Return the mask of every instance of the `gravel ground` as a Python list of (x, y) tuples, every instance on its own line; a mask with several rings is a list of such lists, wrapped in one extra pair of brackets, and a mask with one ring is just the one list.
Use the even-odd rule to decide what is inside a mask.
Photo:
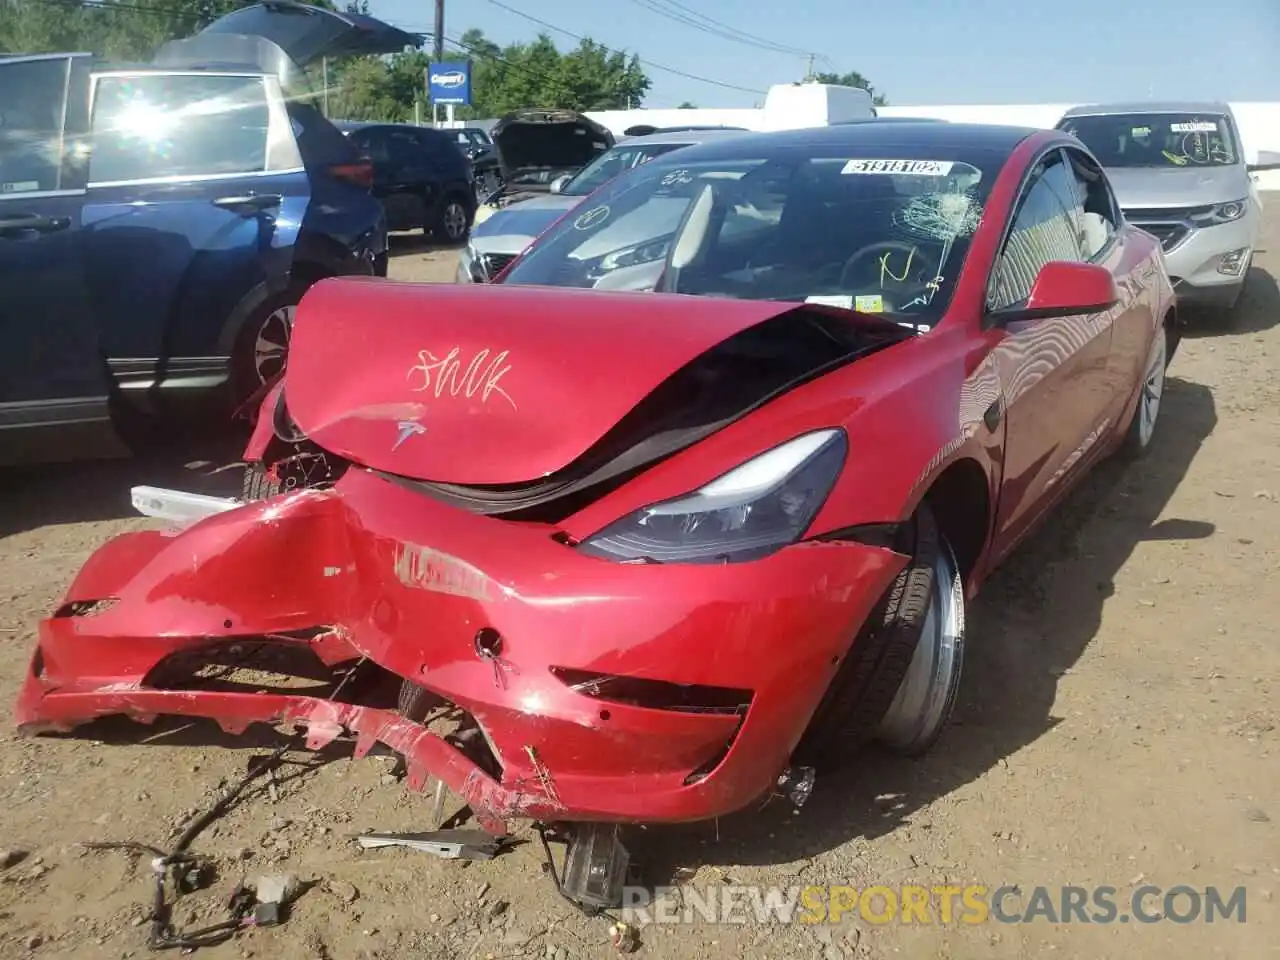
[[(700, 892), (736, 884), (1019, 885), (1025, 899), (1035, 887), (1114, 885), (1122, 911), (1136, 886), (1247, 888), (1247, 923), (875, 923), (853, 911), (838, 925), (697, 924), (645, 928), (641, 956), (660, 958), (820, 957), (825, 958), (1183, 958), (1280, 956), (1275, 889), (1280, 886), (1280, 764), (1276, 758), (1279, 592), (1267, 588), (1280, 570), (1280, 394), (1274, 374), (1280, 357), (1280, 220), (1273, 216), (1237, 323), (1188, 337), (1175, 359), (1153, 456), (1138, 466), (1104, 465), (992, 582), (970, 612), (970, 658), (955, 721), (932, 753), (917, 762), (869, 755), (856, 772), (820, 782), (800, 815), (778, 803), (713, 825), (646, 832), (634, 851), (656, 881), (677, 879)], [(271, 787), (218, 821), (195, 845), (220, 861), (214, 887), (181, 901), (180, 923), (220, 920), (227, 891), (241, 875), (285, 871), (314, 880), (283, 927), (253, 930), (203, 953), (214, 958), (587, 958), (611, 956), (606, 921), (581, 917), (543, 879), (536, 842), (484, 863), (447, 862), (407, 851), (360, 852), (349, 836), (364, 829), (424, 829), (429, 801), (405, 792), (388, 756), (352, 761), (348, 749), (300, 758)], [(0, 737), (0, 847), (9, 849), (0, 876), (0, 957), (140, 957), (146, 954), (144, 914), (151, 891), (147, 859), (115, 851), (84, 851), (78, 841), (130, 840), (162, 845), (272, 741), (270, 732), (228, 740), (206, 730), (105, 723), (77, 739)], [(179, 457), (0, 474), (0, 697), (13, 701), (33, 640), (33, 628), (92, 550), (115, 534), (149, 524), (128, 514), (129, 483), (234, 485), (239, 476), (210, 472), (236, 450), (204, 450), (208, 463), (183, 466)], [(414, 280), (451, 280), (455, 253), (398, 242), (391, 275)]]

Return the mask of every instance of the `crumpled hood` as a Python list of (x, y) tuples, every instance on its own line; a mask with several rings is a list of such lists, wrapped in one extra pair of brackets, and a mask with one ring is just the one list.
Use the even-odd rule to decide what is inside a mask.
[(497, 485), (536, 481), (566, 467), (588, 450), (664, 380), (717, 344), (748, 328), (798, 308), (799, 304), (540, 287), (401, 283), (368, 277), (322, 280), (304, 296), (297, 313), (284, 389), (289, 416), (318, 445), (351, 461), (401, 476), (450, 484)]
[(494, 126), (490, 134), (503, 177), (510, 185), (518, 181), (525, 189), (530, 185), (531, 175), (543, 173), (546, 188), (555, 176), (576, 172), (614, 145), (614, 137), (608, 129), (582, 114), (569, 110), (525, 109), (506, 115)]
[(567, 211), (578, 205), (585, 198), (558, 194), (547, 194), (532, 197), (495, 210), (472, 228), (471, 236), (474, 247), (478, 252), (509, 254), (519, 253), (531, 242)]
[(1226, 167), (1138, 168), (1107, 168), (1106, 173), (1122, 209), (1186, 208), (1241, 200), (1249, 195), (1250, 184), (1245, 165)]

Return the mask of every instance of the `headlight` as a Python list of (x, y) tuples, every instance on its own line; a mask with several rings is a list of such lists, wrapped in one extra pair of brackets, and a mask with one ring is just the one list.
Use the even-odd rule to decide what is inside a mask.
[(474, 282), (471, 271), (474, 258), (474, 252), (470, 243), (459, 252), (456, 282), (465, 283), (469, 283)]
[(848, 448), (844, 430), (830, 429), (806, 434), (763, 453), (687, 495), (650, 505), (613, 523), (581, 543), (577, 548), (591, 555), (623, 562), (696, 563), (738, 562), (761, 558), (800, 539), (824, 502), (842, 468)]
[(1248, 200), (1246, 199), (1214, 205), (1210, 210), (1192, 216), (1191, 220), (1198, 225), (1205, 226), (1231, 222), (1239, 219), (1244, 216), (1247, 211)]
[(668, 239), (663, 239), (628, 248), (609, 254), (600, 260), (600, 271), (608, 272), (618, 269), (661, 260), (665, 258), (669, 247)]

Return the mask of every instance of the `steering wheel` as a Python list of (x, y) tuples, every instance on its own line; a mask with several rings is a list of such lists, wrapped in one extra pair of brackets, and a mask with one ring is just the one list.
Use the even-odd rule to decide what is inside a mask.
[[(911, 291), (915, 288), (925, 289), (925, 283), (911, 283), (907, 278), (911, 276), (918, 276), (922, 268), (930, 281), (938, 275), (939, 264), (931, 262), (915, 245), (895, 240), (885, 240), (869, 244), (854, 252), (845, 262), (839, 277), (839, 285), (841, 289), (847, 289), (846, 279), (854, 267), (873, 255), (878, 253), (882, 257), (887, 254), (900, 253), (903, 259), (901, 264), (892, 264), (883, 272), (890, 273), (895, 281), (903, 285), (905, 293)], [(899, 281), (896, 270), (903, 269), (903, 264), (910, 265)]]

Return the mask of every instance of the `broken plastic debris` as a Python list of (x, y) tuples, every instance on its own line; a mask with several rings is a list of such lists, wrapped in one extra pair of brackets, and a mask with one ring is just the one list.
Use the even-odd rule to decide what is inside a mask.
[(620, 953), (632, 953), (639, 947), (639, 938), (635, 927), (621, 921), (616, 921), (609, 927), (610, 942)]
[(495, 838), (486, 832), (478, 830), (439, 830), (419, 833), (373, 833), (360, 835), (355, 838), (363, 848), (369, 849), (390, 846), (402, 846), (428, 853), (446, 859), (490, 860), (504, 849), (505, 838)]
[(256, 898), (259, 904), (266, 904), (285, 905), (292, 901), (301, 890), (301, 884), (298, 878), (292, 874), (275, 874), (258, 877), (254, 882), (253, 886)]

